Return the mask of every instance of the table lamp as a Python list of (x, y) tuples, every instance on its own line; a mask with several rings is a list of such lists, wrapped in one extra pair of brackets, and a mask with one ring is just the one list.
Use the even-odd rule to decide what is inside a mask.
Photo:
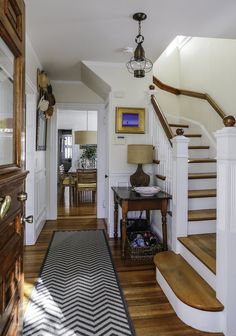
[(142, 164), (149, 164), (153, 163), (153, 145), (150, 145), (138, 144), (136, 145), (128, 145), (128, 149), (127, 162), (133, 164), (138, 164), (137, 170), (134, 174), (130, 176), (130, 182), (132, 186), (148, 186), (150, 181), (150, 176), (144, 172), (142, 168)]

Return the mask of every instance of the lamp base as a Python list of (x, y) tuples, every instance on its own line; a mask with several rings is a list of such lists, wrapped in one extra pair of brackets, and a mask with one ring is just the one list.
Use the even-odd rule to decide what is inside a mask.
[(142, 168), (142, 164), (138, 164), (138, 166), (136, 172), (132, 175), (130, 177), (130, 182), (133, 188), (135, 185), (135, 187), (144, 186), (148, 186), (150, 182), (150, 176), (144, 172)]

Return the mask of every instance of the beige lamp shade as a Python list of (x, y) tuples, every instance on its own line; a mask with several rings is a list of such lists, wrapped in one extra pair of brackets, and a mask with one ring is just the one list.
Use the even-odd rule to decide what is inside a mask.
[(128, 145), (128, 150), (127, 161), (128, 163), (137, 164), (148, 164), (153, 163), (153, 145), (136, 144), (134, 145)]
[(97, 131), (76, 131), (74, 132), (75, 138), (75, 144), (79, 144), (83, 145), (88, 144), (97, 144)]

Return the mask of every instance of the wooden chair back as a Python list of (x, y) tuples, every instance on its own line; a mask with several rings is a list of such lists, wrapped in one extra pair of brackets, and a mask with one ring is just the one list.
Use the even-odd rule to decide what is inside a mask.
[(88, 184), (93, 184), (97, 182), (97, 170), (93, 169), (87, 169), (85, 170), (77, 170), (77, 182), (79, 185)]
[(97, 170), (93, 169), (88, 169), (84, 170), (77, 170), (77, 178), (76, 187), (77, 203), (80, 198), (80, 201), (86, 201), (90, 199), (90, 197), (88, 197), (89, 194), (92, 195), (92, 202), (95, 202), (97, 187)]

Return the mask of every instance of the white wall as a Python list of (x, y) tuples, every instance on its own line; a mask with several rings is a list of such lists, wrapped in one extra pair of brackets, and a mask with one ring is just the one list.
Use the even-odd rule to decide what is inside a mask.
[(28, 199), (26, 203), (26, 216), (33, 215), (34, 220), (32, 224), (26, 224), (26, 244), (34, 244), (46, 220), (47, 203), (46, 186), (46, 151), (36, 151), (36, 121), (37, 99), (38, 99), (37, 92), (37, 68), (41, 68), (41, 65), (36, 55), (28, 38), (26, 40), (26, 168), (29, 172), (26, 181), (26, 191), (28, 194)]
[(51, 81), (53, 87), (53, 91), (56, 98), (57, 103), (70, 103), (91, 104), (100, 104), (104, 102), (103, 99), (81, 82), (59, 81)]
[[(153, 69), (153, 73), (157, 78), (165, 83), (174, 87), (180, 87), (180, 61), (178, 48), (174, 47), (173, 48), (169, 48), (161, 54), (161, 55), (158, 59), (154, 64)], [(166, 114), (172, 115), (178, 117), (180, 114), (180, 97), (175, 95), (159, 89), (158, 88), (155, 95), (162, 111)]]
[[(234, 90), (236, 83), (236, 69), (235, 65), (236, 51), (236, 41), (227, 39), (217, 39), (201, 38), (193, 37), (179, 50), (176, 46), (168, 55), (165, 51), (154, 64), (154, 75), (166, 84), (179, 88), (189, 90), (196, 91), (209, 94), (223, 110), (227, 116), (230, 114), (235, 115), (236, 96)], [(196, 121), (205, 127), (209, 134), (222, 127), (222, 120), (213, 109), (206, 101), (200, 99), (184, 96), (179, 97), (162, 91), (157, 88), (157, 97), (163, 111), (169, 115), (176, 116), (185, 117)]]
[[(235, 65), (236, 53), (236, 40), (222, 39), (192, 38), (180, 52), (180, 77), (181, 87), (196, 91), (208, 93), (217, 103), (227, 115), (236, 114), (235, 108), (236, 104), (235, 85), (236, 87), (236, 69)], [(222, 119), (216, 113), (206, 102), (193, 98), (181, 97), (181, 108), (183, 116), (190, 117), (204, 125), (210, 133), (222, 127)]]

